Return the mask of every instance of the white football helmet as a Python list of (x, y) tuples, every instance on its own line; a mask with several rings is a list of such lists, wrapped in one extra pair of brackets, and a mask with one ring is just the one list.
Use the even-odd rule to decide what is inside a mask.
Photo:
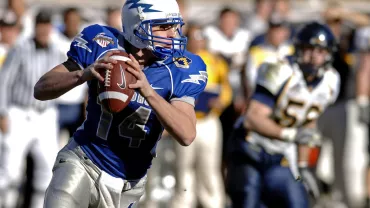
[[(122, 21), (123, 35), (128, 42), (137, 48), (141, 49), (146, 48), (152, 51), (154, 55), (163, 59), (170, 56), (181, 56), (186, 48), (187, 38), (182, 35), (182, 31), (181, 29), (184, 24), (176, 0), (127, 0), (122, 9)], [(163, 25), (166, 24), (172, 24), (177, 31), (177, 37), (173, 38), (161, 37), (152, 35), (152, 26)], [(172, 45), (170, 48), (160, 46), (158, 44)]]

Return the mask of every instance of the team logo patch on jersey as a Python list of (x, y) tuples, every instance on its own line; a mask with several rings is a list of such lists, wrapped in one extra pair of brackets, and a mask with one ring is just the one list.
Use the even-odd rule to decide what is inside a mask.
[(189, 58), (184, 56), (183, 57), (177, 58), (173, 58), (173, 60), (176, 66), (180, 68), (183, 68), (188, 69), (190, 65), (192, 62), (193, 61)]
[(97, 34), (94, 38), (93, 41), (97, 42), (100, 46), (104, 48), (108, 46), (110, 44), (114, 44), (114, 43), (113, 39), (107, 36), (105, 36), (105, 33), (101, 33)]

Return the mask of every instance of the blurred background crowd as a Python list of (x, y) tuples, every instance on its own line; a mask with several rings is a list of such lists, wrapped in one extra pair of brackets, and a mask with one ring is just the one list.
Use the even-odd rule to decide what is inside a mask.
[[(206, 61), (209, 78), (207, 90), (220, 89), (220, 95), (206, 104), (199, 103), (196, 107), (198, 120), (197, 127), (197, 138), (191, 146), (185, 148), (178, 145), (165, 133), (158, 147), (158, 157), (154, 159), (149, 175), (147, 190), (140, 207), (148, 208), (163, 207), (175, 208), (188, 207), (228, 207), (229, 201), (224, 186), (227, 140), (236, 120), (244, 111), (253, 88), (258, 67), (263, 61), (280, 59), (293, 54), (292, 36), (301, 24), (313, 20), (325, 22), (330, 26), (338, 41), (338, 45), (333, 64), (341, 76), (341, 91), (337, 102), (327, 110), (320, 120), (320, 127), (326, 138), (322, 147), (317, 150), (318, 157), (316, 174), (323, 193), (317, 206), (326, 207), (364, 207), (370, 196), (370, 182), (368, 143), (368, 127), (359, 121), (359, 104), (356, 100), (356, 84), (358, 79), (362, 78), (370, 81), (370, 77), (362, 76), (357, 72), (370, 68), (370, 1), (364, 0), (330, 1), (316, 0), (178, 0), (184, 18), (187, 24), (184, 28), (188, 38), (188, 50), (201, 56)], [(102, 24), (111, 26), (121, 30), (120, 10), (125, 0), (78, 0), (0, 0), (0, 82), (5, 82), (1, 72), (2, 65), (7, 58), (22, 59), (24, 54), (9, 53), (13, 46), (25, 40), (35, 39), (40, 45), (35, 47), (39, 50), (49, 50), (52, 44), (61, 55), (44, 60), (46, 66), (52, 58), (59, 63), (67, 59), (66, 53), (71, 42), (87, 24)], [(82, 85), (57, 99), (51, 107), (57, 109), (57, 115), (48, 117), (44, 122), (58, 124), (48, 128), (41, 122), (33, 121), (35, 126), (39, 125), (42, 130), (36, 131), (57, 132), (55, 142), (61, 148), (84, 120), (87, 85)], [(32, 148), (32, 137), (26, 151), (21, 153), (11, 149), (1, 148), (1, 151), (12, 151), (24, 162), (19, 171), (24, 185), (19, 190), (23, 193), (17, 200), (19, 207), (29, 207), (31, 194), (38, 191), (33, 180), (38, 172), (51, 170), (40, 169), (31, 171), (39, 167), (39, 152), (51, 152), (54, 148)], [(9, 131), (6, 119), (0, 119), (0, 139)], [(23, 124), (19, 124), (19, 131), (28, 136)], [(4, 118), (6, 114), (0, 106), (0, 115)], [(25, 141), (21, 138), (15, 142), (20, 144)], [(8, 89), (15, 89), (14, 83)], [(31, 67), (44, 67), (42, 64)], [(17, 80), (24, 83), (28, 80)], [(56, 155), (55, 151), (48, 155)]]

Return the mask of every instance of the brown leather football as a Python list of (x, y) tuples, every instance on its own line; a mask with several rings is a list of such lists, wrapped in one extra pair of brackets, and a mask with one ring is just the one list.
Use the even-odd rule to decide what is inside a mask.
[(113, 69), (101, 70), (100, 75), (104, 78), (104, 82), (99, 82), (99, 88), (98, 93), (99, 93), (98, 97), (100, 101), (105, 108), (112, 113), (117, 113), (121, 111), (130, 103), (131, 99), (135, 92), (133, 89), (129, 89), (128, 85), (136, 83), (136, 77), (126, 70), (128, 66), (124, 61), (130, 60), (127, 53), (122, 50), (119, 54), (115, 54), (110, 58), (117, 60), (117, 64), (114, 65)]

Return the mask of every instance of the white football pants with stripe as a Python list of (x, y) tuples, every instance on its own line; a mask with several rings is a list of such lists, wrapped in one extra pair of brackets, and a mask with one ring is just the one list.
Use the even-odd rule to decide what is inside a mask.
[(69, 143), (59, 152), (53, 169), (53, 176), (46, 193), (44, 208), (136, 208), (141, 196), (144, 194), (144, 190), (147, 178), (145, 175), (142, 179), (132, 180), (124, 180), (120, 178), (116, 178), (103, 171), (94, 164), (86, 155), (75, 141), (72, 138)]

